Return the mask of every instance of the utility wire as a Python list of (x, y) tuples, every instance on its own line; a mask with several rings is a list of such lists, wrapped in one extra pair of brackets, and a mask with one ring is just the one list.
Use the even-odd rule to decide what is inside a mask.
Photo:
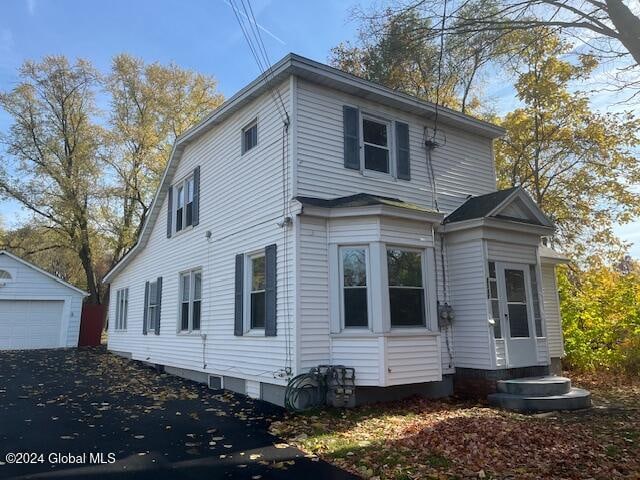
[[(244, 0), (241, 0), (245, 14), (250, 20), (249, 22), (252, 27), (253, 32), (258, 44), (259, 49), (262, 53), (262, 57), (267, 68), (266, 69), (272, 79), (274, 76), (271, 61), (266, 48), (252, 8), (250, 0), (246, 0), (248, 6), (248, 15)], [(289, 123), (289, 119), (287, 111), (279, 89), (275, 89), (276, 93), (286, 117), (287, 117), (287, 124)]]
[[(273, 80), (273, 71), (268, 60), (268, 56), (265, 56), (266, 50), (261, 40), (261, 36), (254, 17), (252, 22), (247, 9), (242, 0), (240, 0), (245, 13), (242, 13), (237, 5), (236, 0), (229, 0), (232, 9), (246, 42), (263, 78), (265, 84), (269, 90), (281, 118), (284, 123), (288, 123), (289, 117), (280, 93), (270, 83), (269, 75)], [(247, 19), (247, 26), (242, 18), (243, 14)]]
[(442, 79), (442, 69), (444, 46), (444, 41), (447, 6), (447, 0), (443, 0), (443, 10), (440, 33), (440, 47), (439, 52), (437, 73), (436, 96), (435, 106), (434, 127), (433, 138), (432, 140), (435, 144), (438, 127), (439, 106), (440, 100), (440, 91)]

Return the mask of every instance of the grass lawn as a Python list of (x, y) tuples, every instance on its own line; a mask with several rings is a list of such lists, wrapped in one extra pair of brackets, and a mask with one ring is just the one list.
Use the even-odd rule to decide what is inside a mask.
[(328, 410), (288, 416), (285, 421), (272, 423), (271, 429), (308, 453), (313, 454), (368, 479), (491, 478), (535, 479), (546, 478), (571, 479), (608, 479), (619, 478), (640, 479), (640, 379), (631, 380), (607, 376), (581, 376), (570, 374), (574, 384), (592, 390), (595, 407), (586, 411), (525, 415), (493, 409), (481, 404), (452, 400), (438, 401), (415, 398), (400, 402), (360, 407), (350, 410)]

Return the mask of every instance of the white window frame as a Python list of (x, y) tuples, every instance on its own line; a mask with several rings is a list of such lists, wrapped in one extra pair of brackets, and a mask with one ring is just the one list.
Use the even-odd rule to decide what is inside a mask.
[[(243, 321), (245, 333), (254, 332), (263, 335), (266, 327), (266, 317), (265, 320), (265, 325), (262, 327), (252, 327), (251, 322), (251, 293), (265, 292), (265, 318), (266, 316), (266, 255), (264, 249), (261, 250), (252, 252), (245, 255), (245, 265), (244, 272), (245, 272), (243, 297), (244, 299), (244, 309), (243, 307), (244, 316)], [(252, 279), (253, 271), (253, 260), (261, 257), (265, 259), (265, 290), (259, 290), (253, 291)]]
[[(159, 293), (158, 290), (158, 280), (149, 281), (149, 288), (147, 302), (145, 306), (147, 313), (147, 332), (154, 331), (155, 327), (156, 318), (155, 312), (158, 307), (157, 298)], [(152, 298), (151, 291), (154, 284), (156, 289), (156, 303), (152, 304), (151, 302)]]
[[(491, 326), (492, 337), (496, 340), (504, 340), (504, 327), (502, 323), (501, 307), (500, 303), (501, 301), (498, 280), (498, 270), (497, 263), (492, 260), (487, 260), (486, 264), (487, 300), (488, 315), (489, 323)], [(494, 318), (492, 302), (497, 300), (498, 304), (498, 318)], [(495, 298), (491, 294), (491, 284), (495, 285), (496, 293)], [(491, 269), (490, 264), (493, 264), (494, 273), (494, 277), (491, 277)], [(501, 336), (495, 336), (497, 332)]]
[[(178, 309), (177, 332), (181, 334), (199, 333), (202, 329), (202, 305), (203, 281), (202, 270), (201, 266), (196, 268), (180, 272), (178, 278), (179, 284), (178, 293)], [(200, 323), (199, 328), (195, 329), (193, 326), (194, 301), (200, 301)], [(188, 303), (188, 329), (182, 329), (182, 307), (184, 303)], [(189, 280), (189, 296), (186, 302), (183, 299), (183, 277), (188, 276)], [(200, 298), (195, 298), (195, 278), (198, 273), (200, 276)]]
[[(428, 283), (429, 279), (427, 274), (428, 268), (425, 249), (395, 244), (384, 244), (384, 259), (387, 264), (386, 269), (386, 277), (383, 285), (389, 293), (390, 288), (404, 288), (413, 289), (422, 288), (423, 292), (424, 308), (424, 316), (423, 323), (419, 325), (393, 325), (391, 317), (391, 304), (390, 295), (388, 295), (387, 309), (389, 317), (389, 327), (391, 330), (406, 329), (429, 329), (431, 321), (429, 296), (430, 288)], [(398, 250), (420, 254), (420, 259), (422, 283), (422, 287), (401, 287), (391, 286), (389, 280), (388, 263), (387, 250)]]
[[(386, 178), (390, 177), (395, 178), (395, 132), (393, 127), (394, 123), (393, 121), (381, 116), (364, 112), (360, 112), (359, 124), (360, 142), (360, 160), (361, 172), (368, 175), (381, 176)], [(388, 168), (389, 172), (382, 172), (375, 170), (367, 169), (365, 159), (365, 145), (369, 145), (378, 148), (386, 148), (379, 145), (368, 143), (364, 141), (364, 120), (368, 120), (377, 123), (386, 125), (387, 131), (387, 148), (389, 153)]]
[[(259, 145), (258, 118), (256, 117), (242, 128), (241, 133), (241, 151), (242, 155), (243, 155), (253, 150)], [(255, 127), (256, 131), (256, 142), (252, 147), (248, 148), (247, 147), (245, 139), (245, 132)]]
[[(369, 331), (372, 327), (372, 313), (371, 290), (371, 278), (370, 253), (368, 244), (357, 244), (353, 245), (343, 244), (338, 246), (337, 252), (338, 252), (339, 289), (340, 331)], [(342, 251), (346, 249), (354, 249), (364, 250), (365, 254), (366, 284), (365, 288), (367, 301), (367, 326), (346, 326), (345, 318), (344, 295), (344, 268)], [(364, 287), (355, 287), (359, 289)]]
[[(174, 197), (175, 200), (172, 206), (172, 229), (174, 234), (178, 234), (193, 228), (193, 207), (195, 182), (193, 173), (191, 173), (178, 182), (173, 185)], [(182, 189), (182, 226), (180, 230), (178, 230), (177, 214), (180, 207), (180, 189)], [(191, 203), (192, 207), (192, 211), (191, 224), (187, 225), (187, 203)], [(188, 202), (189, 192), (191, 198), (191, 202)]]
[(116, 290), (116, 301), (115, 322), (114, 329), (118, 331), (125, 331), (127, 328), (128, 304), (128, 287), (124, 287)]

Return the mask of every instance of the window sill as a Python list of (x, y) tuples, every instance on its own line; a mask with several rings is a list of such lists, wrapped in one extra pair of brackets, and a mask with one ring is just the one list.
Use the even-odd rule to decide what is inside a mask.
[(193, 225), (191, 225), (184, 228), (179, 231), (174, 231), (172, 234), (171, 238), (174, 238), (183, 235), (192, 230), (195, 228)]
[(194, 337), (198, 336), (197, 337), (203, 336), (202, 335), (201, 331), (197, 330), (199, 331), (178, 331), (177, 334), (179, 336), (185, 336), (189, 337), (190, 336)]
[(386, 181), (390, 183), (396, 183), (397, 179), (390, 173), (378, 172), (374, 170), (362, 169), (360, 174), (365, 177), (373, 178), (378, 180), (382, 180)]
[(344, 338), (369, 337), (373, 338), (378, 337), (393, 337), (438, 336), (442, 334), (438, 331), (429, 330), (422, 327), (408, 328), (396, 328), (386, 332), (372, 332), (368, 330), (361, 329), (357, 330), (344, 330), (339, 333), (332, 333), (330, 338)]
[(267, 338), (265, 335), (265, 329), (250, 329), (252, 330), (245, 331), (243, 336), (250, 337), (263, 337)]

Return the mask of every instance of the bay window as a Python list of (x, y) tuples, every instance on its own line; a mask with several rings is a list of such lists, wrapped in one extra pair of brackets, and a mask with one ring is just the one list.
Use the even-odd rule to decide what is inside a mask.
[(340, 249), (340, 265), (342, 290), (341, 296), (343, 324), (345, 328), (356, 327), (368, 327), (368, 317), (367, 267), (368, 260), (367, 257), (367, 249), (362, 247), (344, 247)]
[(418, 326), (424, 326), (426, 322), (425, 293), (423, 274), (423, 256), (421, 251), (396, 248), (387, 248), (387, 259), (389, 294), (390, 318), (391, 327)]

